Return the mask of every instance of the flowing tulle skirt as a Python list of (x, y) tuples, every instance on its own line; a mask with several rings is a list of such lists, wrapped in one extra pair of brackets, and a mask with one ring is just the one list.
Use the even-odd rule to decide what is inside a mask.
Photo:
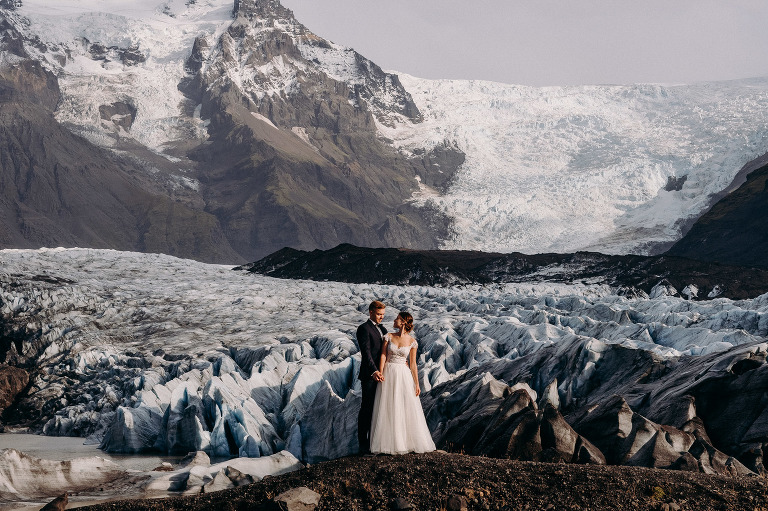
[(435, 445), (427, 426), (420, 400), (415, 394), (413, 377), (407, 365), (400, 363), (386, 363), (384, 370), (384, 381), (378, 384), (375, 397), (370, 444), (371, 451), (375, 453), (400, 454), (411, 452), (421, 453), (435, 451)]

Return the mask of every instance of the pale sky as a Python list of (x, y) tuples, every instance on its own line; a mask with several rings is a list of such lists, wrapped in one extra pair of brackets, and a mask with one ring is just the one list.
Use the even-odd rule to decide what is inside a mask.
[(318, 35), (339, 44), (353, 48), (386, 70), (395, 70), (423, 78), (477, 79), (536, 86), (549, 85), (654, 83), (666, 84), (735, 79), (768, 75), (768, 0), (336, 0), (281, 0), (283, 5), (293, 10), (297, 19)]

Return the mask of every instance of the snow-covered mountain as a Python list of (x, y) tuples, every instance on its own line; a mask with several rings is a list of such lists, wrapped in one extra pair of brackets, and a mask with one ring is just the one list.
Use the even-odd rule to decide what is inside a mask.
[[(6, 89), (19, 92), (30, 82), (31, 62), (39, 62), (46, 77), (34, 79), (35, 88), (57, 92), (47, 104), (54, 121), (95, 147), (86, 161), (119, 161), (120, 176), (138, 189), (122, 196), (113, 180), (102, 187), (114, 201), (91, 200), (93, 209), (106, 212), (98, 223), (84, 220), (86, 206), (73, 209), (67, 183), (82, 173), (64, 155), (73, 142), (62, 142), (41, 166), (18, 159), (2, 162), (7, 196), (2, 214), (10, 230), (2, 236), (3, 246), (75, 245), (164, 252), (212, 261), (251, 261), (286, 245), (301, 249), (330, 248), (343, 241), (366, 246), (397, 246), (533, 252), (591, 250), (613, 253), (656, 253), (671, 245), (739, 176), (744, 165), (766, 153), (768, 79), (686, 85), (585, 86), (537, 88), (476, 81), (432, 81), (382, 70), (353, 50), (316, 36), (276, 0), (144, 0), (127, 3), (114, 0), (62, 0), (53, 6), (41, 0), (25, 0), (0, 11), (4, 24), (0, 69)], [(17, 176), (27, 167), (51, 173), (45, 187)], [(29, 198), (47, 193), (57, 208), (47, 208)], [(46, 133), (51, 123), (39, 121), (24, 132)], [(15, 124), (8, 122), (3, 140), (17, 140)], [(122, 223), (110, 212), (126, 209), (132, 220)]]
[[(445, 287), (375, 285), (276, 279), (163, 255), (84, 249), (0, 250), (0, 360), (29, 372), (29, 385), (3, 416), (9, 425), (56, 435), (86, 436), (109, 451), (185, 453), (202, 449), (213, 455), (267, 456), (285, 449), (301, 460), (313, 462), (356, 452), (356, 418), (359, 407), (359, 356), (353, 335), (373, 298), (388, 303), (386, 323), (404, 308), (415, 314), (422, 403), (437, 446), (488, 455), (589, 461), (730, 473), (764, 472), (762, 448), (768, 441), (765, 403), (758, 397), (768, 390), (768, 295), (746, 300), (691, 301), (658, 292), (655, 298), (629, 298), (604, 285), (525, 284)], [(533, 424), (550, 432), (529, 438)]]
[(420, 114), (398, 80), (351, 50), (339, 50), (355, 67), (354, 81), (338, 82), (323, 72), (310, 48), (337, 49), (296, 22), (292, 13), (273, 1), (131, 3), (70, 1), (57, 4), (57, 10), (33, 0), (16, 9), (3, 9), (0, 78), (5, 100), (0, 149), (14, 158), (1, 159), (4, 196), (0, 210), (8, 228), (0, 234), (3, 246), (79, 245), (171, 253), (213, 261), (249, 261), (288, 245), (306, 248), (330, 247), (344, 241), (360, 244), (435, 247), (448, 222), (435, 208), (415, 205), (407, 199), (424, 183), (441, 185), (454, 173), (462, 154), (447, 146), (424, 150), (418, 158), (407, 158), (379, 137), (373, 115), (385, 122), (390, 114), (417, 120)]

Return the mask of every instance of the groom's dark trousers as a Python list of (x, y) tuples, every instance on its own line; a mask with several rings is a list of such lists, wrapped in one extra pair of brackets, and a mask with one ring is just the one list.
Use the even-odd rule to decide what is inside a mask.
[(358, 327), (356, 336), (361, 356), (361, 367), (358, 377), (361, 381), (362, 395), (361, 407), (358, 417), (358, 431), (359, 453), (365, 454), (370, 452), (370, 431), (375, 398), (375, 394), (378, 383), (372, 376), (378, 369), (383, 339), (386, 329), (382, 326), (378, 327), (369, 319)]

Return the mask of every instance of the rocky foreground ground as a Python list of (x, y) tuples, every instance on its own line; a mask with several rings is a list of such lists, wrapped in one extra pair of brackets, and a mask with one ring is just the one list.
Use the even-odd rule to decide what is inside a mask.
[(439, 452), (398, 456), (348, 457), (316, 464), (285, 475), (270, 477), (249, 485), (204, 495), (148, 500), (130, 500), (106, 503), (82, 509), (119, 511), (136, 510), (265, 510), (278, 508), (272, 499), (291, 488), (306, 487), (322, 496), (315, 510), (364, 510), (397, 509), (445, 510), (457, 509), (478, 510), (745, 510), (753, 511), (768, 510), (768, 480), (756, 476), (728, 477), (678, 471), (627, 467), (524, 462)]

